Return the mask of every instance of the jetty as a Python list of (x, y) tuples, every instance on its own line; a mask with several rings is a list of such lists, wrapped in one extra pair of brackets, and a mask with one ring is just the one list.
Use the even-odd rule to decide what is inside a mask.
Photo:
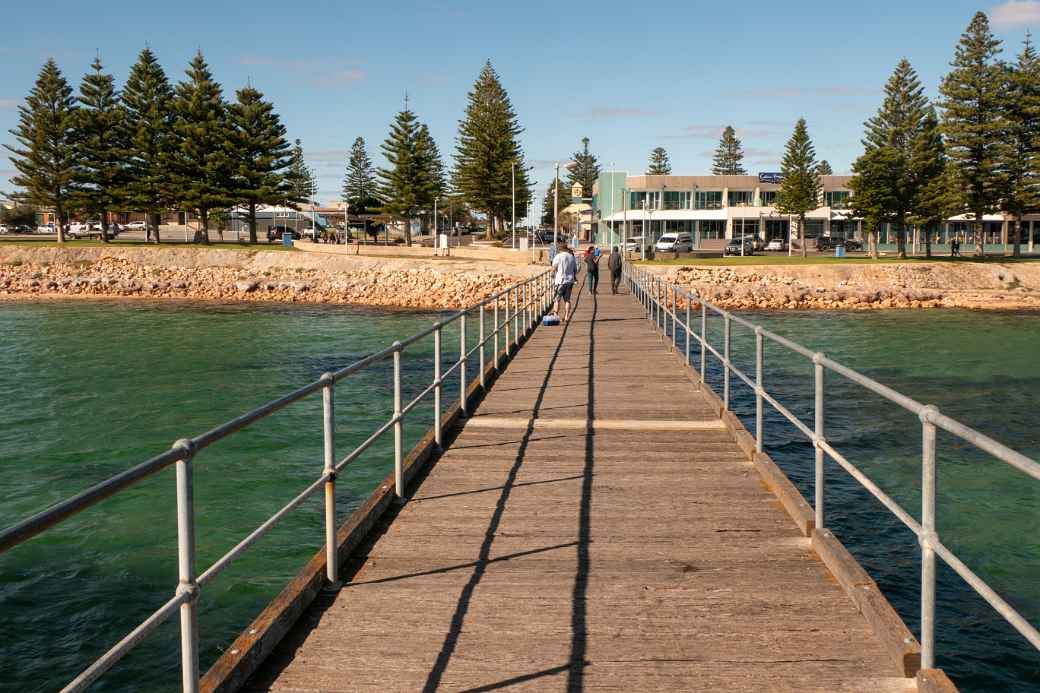
[[(170, 600), (81, 674), (66, 690), (85, 690), (139, 641), (178, 612), (181, 620), (182, 688), (186, 691), (798, 691), (955, 692), (955, 685), (935, 664), (935, 563), (944, 561), (1038, 648), (1040, 633), (941, 543), (935, 529), (936, 430), (944, 430), (1040, 480), (1040, 465), (936, 410), (703, 300), (634, 266), (627, 266), (621, 293), (577, 287), (571, 321), (551, 328), (539, 325), (554, 296), (550, 273), (541, 274), (200, 436), (179, 441), (168, 451), (0, 533), (0, 552), (172, 464), (177, 467), (180, 583)], [(313, 484), (201, 573), (195, 565), (192, 463), (211, 444), (306, 397), (324, 399), (325, 463)], [(306, 499), (325, 492), (324, 547), (204, 673), (199, 671), (197, 598), (210, 580)], [(889, 497), (826, 440), (824, 371), (843, 376), (918, 414), (921, 420), (922, 509), (912, 514)], [(911, 632), (871, 578), (826, 525), (826, 475), (840, 467), (853, 476), (918, 536), (922, 546), (921, 588), (921, 630)], [(394, 362), (394, 415), (358, 448), (344, 451), (336, 446), (334, 392), (360, 370), (388, 358)], [(768, 339), (813, 362), (815, 377), (815, 421), (801, 422), (765, 387), (763, 344)], [(815, 481), (811, 505), (764, 451), (762, 411), (768, 405), (785, 415), (813, 444)], [(386, 481), (349, 517), (336, 514), (336, 475), (384, 435), (396, 438)], [(429, 386), (407, 403), (401, 396), (401, 360), (421, 340), (433, 340), (435, 357)], [(435, 400), (432, 428), (410, 452), (402, 448), (401, 424), (422, 400)], [(730, 409), (731, 382), (750, 385), (756, 397), (755, 431), (749, 431)], [(731, 357), (731, 333), (751, 329), (756, 341), (755, 372), (746, 374)], [(710, 359), (721, 364), (725, 380), (717, 393), (704, 376)], [(445, 330), (457, 323), (457, 359), (446, 361)], [(723, 343), (713, 345), (706, 329), (708, 318), (723, 320)]]

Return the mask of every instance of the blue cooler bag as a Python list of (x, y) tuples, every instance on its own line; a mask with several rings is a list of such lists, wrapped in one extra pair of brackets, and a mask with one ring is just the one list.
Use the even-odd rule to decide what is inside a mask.
[(545, 326), (556, 326), (560, 324), (560, 319), (558, 315), (552, 314), (548, 314), (543, 317), (542, 324)]

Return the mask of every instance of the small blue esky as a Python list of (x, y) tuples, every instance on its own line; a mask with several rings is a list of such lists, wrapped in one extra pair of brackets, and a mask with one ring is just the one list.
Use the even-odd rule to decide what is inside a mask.
[[(363, 136), (377, 165), (383, 162), (379, 147), (407, 91), (412, 108), (429, 126), (449, 164), (467, 92), (487, 58), (499, 73), (524, 128), (523, 143), (540, 196), (552, 177), (553, 162), (568, 160), (585, 135), (603, 167), (641, 173), (652, 147), (666, 147), (676, 174), (706, 174), (722, 127), (732, 123), (742, 139), (750, 172), (776, 170), (784, 144), (798, 116), (806, 117), (820, 157), (828, 159), (836, 172), (846, 172), (859, 152), (863, 121), (877, 109), (883, 84), (900, 58), (910, 59), (932, 98), (953, 55), (955, 44), (976, 10), (987, 11), (1009, 59), (1019, 50), (1026, 29), (1040, 29), (1040, 0), (966, 2), (962, 0), (843, 2), (748, 2), (732, 4), (694, 0), (663, 0), (648, 5), (629, 1), (519, 3), (399, 0), (379, 3), (256, 0), (250, 4), (192, 0), (169, 3), (108, 0), (103, 4), (40, 0), (8, 12), (0, 58), (0, 143), (11, 143), (18, 107), (46, 57), (53, 56), (76, 87), (97, 52), (121, 84), (143, 45), (155, 50), (171, 79), (178, 81), (195, 51), (201, 49), (229, 97), (248, 80), (274, 102), (292, 138), (301, 138), (310, 164), (319, 172), (320, 200), (338, 199), (347, 153), (355, 137)], [(0, 157), (0, 191), (9, 191), (13, 165)]]

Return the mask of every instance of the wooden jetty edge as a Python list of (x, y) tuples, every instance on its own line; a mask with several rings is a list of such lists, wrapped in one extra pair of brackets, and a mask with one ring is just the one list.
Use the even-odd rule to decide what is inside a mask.
[(395, 507), (391, 475), (340, 528), (337, 535), (344, 585), (323, 591), (325, 553), (322, 549), (232, 644), (201, 680), (204, 691), (579, 690), (914, 691), (948, 693), (957, 690), (941, 670), (920, 670), (920, 645), (865, 571), (828, 529), (815, 530), (812, 510), (783, 472), (761, 452), (741, 423), (662, 340), (632, 296), (582, 293), (569, 326), (536, 329), (500, 373), (488, 367), (486, 393), (474, 382), (467, 391), (469, 419), (456, 407), (447, 414), (444, 451), (437, 451), (431, 430), (405, 460), (409, 502)]

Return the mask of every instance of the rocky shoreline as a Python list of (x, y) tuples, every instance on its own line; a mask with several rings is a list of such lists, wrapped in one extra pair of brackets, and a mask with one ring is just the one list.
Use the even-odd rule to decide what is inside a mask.
[[(0, 255), (0, 300), (25, 300), (94, 297), (200, 300), (229, 302), (252, 301), (321, 304), (353, 304), (420, 309), (445, 309), (471, 305), (531, 274), (523, 267), (504, 267), (491, 271), (454, 266), (434, 268), (413, 262), (357, 261), (352, 258), (320, 258), (316, 261), (302, 253), (241, 253), (237, 251), (208, 251), (225, 254), (224, 261), (214, 265), (206, 250), (197, 250), (195, 261), (185, 261), (184, 250), (175, 250), (181, 257), (173, 257), (162, 250), (142, 249), (152, 254), (127, 257), (126, 250), (115, 254), (98, 247), (95, 253), (38, 257), (7, 253)], [(249, 256), (227, 258), (227, 254)]]
[(669, 280), (697, 293), (722, 308), (734, 310), (860, 310), (938, 308), (963, 308), (979, 310), (1040, 310), (1040, 263), (946, 263), (714, 267), (692, 266), (656, 270)]

